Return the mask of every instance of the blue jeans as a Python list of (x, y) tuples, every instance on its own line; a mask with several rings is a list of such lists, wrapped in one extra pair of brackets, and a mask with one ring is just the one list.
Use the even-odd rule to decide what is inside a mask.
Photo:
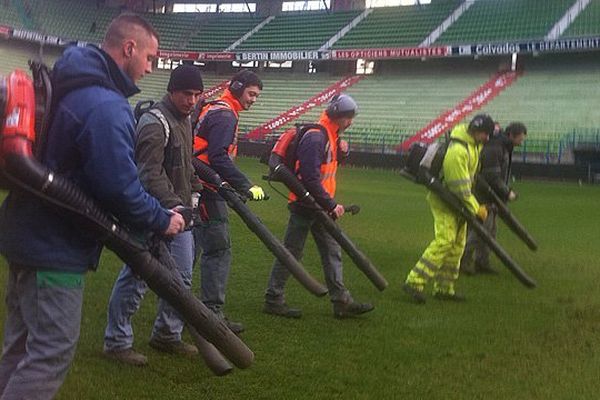
[(7, 314), (5, 326), (2, 355), (0, 363), (0, 400), (24, 399), (53, 399), (66, 376), (76, 350), (80, 329), (84, 274), (78, 273), (67, 273), (14, 265), (10, 265), (7, 284), (6, 299)]
[(202, 250), (200, 261), (201, 301), (214, 312), (219, 313), (224, 305), (226, 289), (232, 258), (232, 254), (228, 218), (228, 209), (225, 201), (202, 198), (201, 203), (201, 211), (202, 223), (195, 228), (196, 246), (197, 251)]
[[(121, 271), (116, 281), (109, 301), (108, 320), (104, 338), (104, 349), (110, 351), (132, 348), (134, 339), (131, 321), (132, 316), (139, 308), (142, 300), (148, 289), (147, 284), (133, 273), (126, 264)], [(152, 339), (167, 342), (180, 341), (184, 323), (179, 314), (164, 299), (159, 299), (158, 310), (152, 333)], [(168, 246), (171, 254), (178, 267), (186, 287), (191, 289), (194, 248), (193, 234), (189, 231), (185, 231), (175, 236)]]

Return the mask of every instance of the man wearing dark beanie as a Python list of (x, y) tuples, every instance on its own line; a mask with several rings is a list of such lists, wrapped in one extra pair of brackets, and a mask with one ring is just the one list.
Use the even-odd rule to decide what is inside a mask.
[[(157, 103), (140, 117), (136, 129), (135, 158), (141, 182), (148, 193), (157, 198), (163, 207), (170, 209), (180, 206), (190, 207), (192, 202), (191, 193), (199, 188), (193, 188), (194, 175), (191, 163), (192, 151), (192, 137), (190, 114), (199, 100), (203, 90), (203, 84), (199, 67), (183, 64), (172, 71), (168, 85), (168, 93)], [(148, 288), (145, 282), (134, 275), (126, 264), (121, 271), (113, 289), (109, 303), (108, 320), (104, 338), (104, 354), (109, 358), (129, 364), (141, 366), (148, 363), (145, 356), (133, 350), (133, 334), (131, 319), (139, 307), (142, 299)], [(190, 356), (198, 353), (197, 347), (183, 342), (181, 338), (184, 322), (178, 314), (166, 301), (159, 299), (158, 311), (150, 341), (150, 346), (159, 351)], [(175, 236), (168, 246), (174, 260), (177, 264), (187, 287), (191, 288), (194, 247), (193, 237), (191, 231), (185, 231)]]

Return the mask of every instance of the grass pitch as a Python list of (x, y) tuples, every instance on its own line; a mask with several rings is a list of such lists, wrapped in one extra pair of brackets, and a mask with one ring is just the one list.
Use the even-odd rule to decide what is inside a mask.
[[(424, 306), (411, 305), (400, 290), (400, 285), (433, 236), (432, 219), (425, 201), (425, 189), (402, 179), (395, 172), (342, 168), (339, 175), (339, 201), (362, 205), (360, 215), (343, 217), (339, 224), (379, 268), (391, 284), (384, 292), (378, 292), (351, 262), (345, 257), (345, 282), (357, 300), (374, 302), (376, 311), (355, 320), (334, 320), (328, 298), (315, 298), (291, 278), (287, 289), (288, 302), (303, 309), (304, 315), (301, 320), (286, 320), (261, 313), (263, 295), (273, 257), (233, 213), (231, 217), (234, 259), (229, 285), (226, 312), (232, 319), (242, 321), (247, 327), (241, 338), (257, 353), (253, 367), (219, 378), (212, 375), (199, 358), (185, 359), (159, 354), (147, 345), (156, 308), (156, 296), (149, 292), (134, 320), (137, 349), (149, 357), (150, 365), (144, 369), (120, 365), (102, 358), (101, 353), (108, 297), (122, 263), (110, 252), (105, 252), (98, 272), (87, 274), (81, 336), (75, 360), (57, 399), (470, 399), (597, 399), (600, 388), (600, 295), (598, 291), (600, 252), (597, 243), (600, 232), (600, 188), (566, 183), (516, 182), (515, 187), (522, 197), (511, 208), (540, 244), (539, 252), (533, 253), (500, 223), (499, 239), (517, 262), (538, 281), (539, 287), (529, 291), (495, 260), (495, 265), (501, 272), (499, 276), (461, 277), (457, 287), (469, 297), (465, 304), (442, 303), (432, 299)], [(288, 218), (285, 201), (267, 186), (271, 201), (250, 205), (277, 237), (282, 237)], [(322, 281), (322, 274), (315, 245), (309, 239), (303, 264)], [(265, 168), (252, 159), (240, 159), (240, 165), (257, 183)], [(0, 293), (5, 293), (6, 268), (0, 268)], [(0, 318), (4, 319), (5, 307), (0, 306)]]

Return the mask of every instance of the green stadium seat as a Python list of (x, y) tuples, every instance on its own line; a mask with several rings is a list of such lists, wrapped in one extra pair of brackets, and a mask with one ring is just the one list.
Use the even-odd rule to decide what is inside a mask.
[(600, 0), (591, 0), (591, 1), (584, 11), (580, 13), (563, 34), (562, 37), (571, 37), (594, 36), (600, 35)]
[(573, 3), (573, 0), (478, 0), (439, 37), (435, 44), (453, 44), (530, 39), (542, 39)]
[(235, 50), (315, 50), (319, 48), (341, 29), (359, 15), (359, 11), (329, 13), (321, 12), (304, 12), (300, 13), (294, 12), (286, 13), (276, 17), (239, 46)]
[(363, 48), (410, 47), (417, 46), (459, 6), (461, 0), (433, 0), (431, 4), (423, 5), (377, 8), (355, 27), (337, 42), (333, 45), (333, 49)]

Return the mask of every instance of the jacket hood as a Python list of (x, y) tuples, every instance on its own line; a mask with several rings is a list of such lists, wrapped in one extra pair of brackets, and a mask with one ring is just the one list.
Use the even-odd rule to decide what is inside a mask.
[(80, 86), (85, 86), (81, 84), (103, 86), (121, 93), (123, 96), (128, 97), (140, 92), (139, 88), (133, 82), (118, 66), (110, 56), (101, 49), (93, 45), (89, 45), (85, 47), (72, 46), (66, 49), (63, 55), (54, 65), (52, 78), (56, 97), (60, 98), (62, 93), (67, 92), (69, 88)]
[(457, 126), (452, 130), (450, 137), (453, 138), (463, 141), (469, 144), (475, 145), (475, 141), (473, 137), (467, 133), (468, 124), (461, 124)]

